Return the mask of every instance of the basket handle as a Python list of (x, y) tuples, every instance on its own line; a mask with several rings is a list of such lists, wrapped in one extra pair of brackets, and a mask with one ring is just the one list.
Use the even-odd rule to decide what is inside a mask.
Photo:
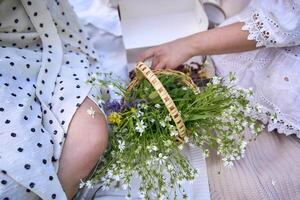
[(147, 79), (157, 92), (165, 105), (171, 116), (177, 128), (179, 135), (177, 138), (180, 142), (182, 142), (184, 138), (186, 130), (185, 124), (184, 124), (180, 114), (177, 108), (169, 94), (160, 81), (157, 77), (145, 63), (139, 62), (135, 67), (138, 71), (142, 73), (145, 78)]

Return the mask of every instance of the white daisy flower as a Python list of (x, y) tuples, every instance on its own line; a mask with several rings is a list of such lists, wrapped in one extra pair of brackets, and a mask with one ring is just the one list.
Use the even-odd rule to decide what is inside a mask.
[(154, 145), (154, 147), (153, 145), (151, 149), (154, 151), (158, 151), (158, 147)]
[(170, 164), (168, 165), (167, 166), (168, 170), (171, 171), (174, 169), (174, 166)]
[(177, 147), (181, 150), (183, 150), (183, 147), (185, 147), (181, 144)]
[(83, 188), (85, 186), (85, 182), (81, 181), (83, 180), (81, 178), (80, 181), (79, 188)]
[(167, 115), (165, 119), (166, 122), (168, 122), (172, 121), (171, 117), (168, 115)]
[(212, 78), (212, 84), (215, 85), (220, 84), (220, 78), (215, 76), (215, 77)]
[(125, 148), (125, 141), (122, 141), (118, 140), (119, 146), (118, 146), (120, 151), (123, 152)]
[(160, 123), (161, 127), (165, 128), (166, 127), (166, 123), (164, 121), (160, 121)]
[(178, 131), (174, 130), (173, 129), (170, 133), (171, 136), (178, 136)]
[(88, 115), (92, 117), (93, 119), (95, 116), (96, 111), (92, 108), (94, 107), (90, 107), (87, 111)]
[(93, 80), (96, 80), (98, 77), (98, 75), (94, 73), (89, 77)]
[(161, 108), (161, 105), (159, 104), (155, 104), (155, 108)]
[(162, 165), (165, 161), (167, 158), (167, 156), (163, 156), (163, 154), (161, 153), (159, 153), (157, 160), (160, 165)]
[(93, 187), (93, 185), (91, 181), (90, 180), (86, 182), (86, 185), (88, 189), (92, 189)]
[(141, 134), (146, 130), (144, 129), (148, 127), (145, 125), (143, 120), (141, 120), (141, 121), (136, 123), (136, 128), (135, 128), (137, 132), (139, 132)]

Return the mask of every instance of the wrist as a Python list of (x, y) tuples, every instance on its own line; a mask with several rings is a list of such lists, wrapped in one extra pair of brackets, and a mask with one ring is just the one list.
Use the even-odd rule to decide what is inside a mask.
[(198, 34), (196, 34), (189, 36), (187, 39), (187, 44), (186, 44), (188, 48), (188, 51), (191, 57), (197, 56), (198, 55), (202, 55), (202, 46), (201, 44), (202, 42), (199, 37)]

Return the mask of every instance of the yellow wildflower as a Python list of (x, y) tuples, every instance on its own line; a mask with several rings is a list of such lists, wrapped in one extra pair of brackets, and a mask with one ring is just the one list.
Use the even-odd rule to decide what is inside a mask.
[(131, 110), (132, 113), (137, 113), (137, 109), (132, 107)]
[(110, 113), (110, 115), (108, 116), (108, 120), (111, 124), (115, 124), (120, 125), (122, 121), (122, 117), (119, 113), (115, 112), (114, 112)]

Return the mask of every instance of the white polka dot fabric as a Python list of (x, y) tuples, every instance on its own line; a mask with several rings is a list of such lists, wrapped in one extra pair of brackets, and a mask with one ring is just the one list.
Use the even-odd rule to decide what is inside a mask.
[(86, 82), (91, 72), (100, 71), (99, 61), (89, 42), (77, 20), (76, 16), (67, 1), (49, 0), (0, 0), (0, 128), (0, 200), (24, 199), (28, 200), (41, 198), (46, 199), (55, 199), (64, 200), (66, 197), (56, 174), (58, 169), (58, 163), (70, 121), (76, 110), (87, 96), (93, 98), (99, 91), (92, 89)]

